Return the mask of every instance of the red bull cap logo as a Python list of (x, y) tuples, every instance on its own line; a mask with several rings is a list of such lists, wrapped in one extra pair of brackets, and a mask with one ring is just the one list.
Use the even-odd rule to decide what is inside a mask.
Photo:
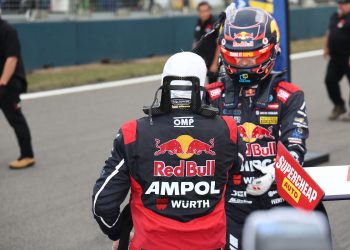
[(243, 32), (237, 33), (234, 34), (234, 39), (238, 39), (243, 40), (253, 39), (254, 36), (253, 33), (248, 33), (244, 31)]
[(179, 158), (184, 159), (188, 159), (194, 155), (201, 155), (202, 153), (210, 155), (217, 155), (212, 149), (214, 146), (214, 138), (210, 139), (208, 144), (202, 141), (194, 138), (188, 135), (182, 135), (174, 139), (161, 143), (160, 139), (155, 138), (155, 145), (158, 150), (153, 154), (156, 156), (162, 155), (166, 153), (172, 155), (176, 154)]
[(252, 143), (256, 141), (257, 139), (261, 139), (265, 138), (274, 140), (275, 138), (272, 134), (272, 126), (271, 126), (267, 129), (258, 125), (254, 125), (256, 124), (246, 122), (242, 125), (238, 126), (238, 130), (242, 139), (246, 142), (248, 143)]

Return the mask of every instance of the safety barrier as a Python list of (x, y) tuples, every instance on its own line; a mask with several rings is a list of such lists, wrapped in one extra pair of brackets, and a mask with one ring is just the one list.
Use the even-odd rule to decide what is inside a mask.
[[(155, 55), (164, 55), (191, 49), (194, 26), (196, 22), (196, 16), (178, 16), (170, 17), (97, 21), (40, 22), (30, 23), (19, 23), (15, 24), (18, 31), (22, 46), (23, 58), (27, 69), (31, 70), (44, 67), (72, 65), (98, 62), (105, 59), (112, 60), (124, 60), (147, 57)], [(325, 33), (330, 15), (335, 11), (335, 7), (323, 7), (318, 8), (293, 8), (290, 12), (290, 38), (294, 40), (321, 36)]]

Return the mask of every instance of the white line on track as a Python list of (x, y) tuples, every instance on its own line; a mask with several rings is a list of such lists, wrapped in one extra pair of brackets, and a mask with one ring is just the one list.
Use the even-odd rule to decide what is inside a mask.
[(299, 53), (291, 54), (290, 57), (291, 60), (295, 60), (308, 58), (320, 56), (323, 54), (323, 50), (314, 50), (312, 51), (303, 52)]
[[(56, 96), (75, 93), (82, 92), (97, 90), (109, 88), (126, 86), (156, 81), (160, 81), (162, 75), (153, 75), (144, 77), (128, 79), (124, 80), (108, 82), (103, 83), (91, 84), (82, 86), (66, 88), (54, 90), (38, 92), (34, 93), (25, 94), (21, 95), (21, 99), (24, 100), (34, 99), (46, 97)], [(292, 54), (290, 57), (291, 60), (296, 60), (314, 57), (322, 55), (322, 50), (316, 50), (312, 51), (305, 52)]]

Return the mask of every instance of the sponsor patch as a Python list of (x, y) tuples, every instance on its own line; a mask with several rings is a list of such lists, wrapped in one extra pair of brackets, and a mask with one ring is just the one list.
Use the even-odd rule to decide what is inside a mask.
[(278, 116), (278, 111), (267, 111), (257, 110), (256, 113), (258, 115), (265, 115), (274, 116)]
[(268, 105), (266, 109), (273, 110), (278, 110), (279, 108), (279, 104), (277, 103), (272, 103), (268, 104)]
[(265, 125), (274, 125), (278, 124), (278, 118), (277, 116), (273, 116), (269, 117), (270, 116), (261, 116), (260, 119), (260, 124)]
[(174, 121), (174, 127), (177, 128), (193, 128), (194, 126), (194, 121), (193, 116), (189, 116), (185, 117), (185, 116), (183, 117), (173, 117)]
[(271, 202), (272, 205), (276, 205), (284, 202), (284, 199), (282, 198), (275, 198), (277, 199), (272, 199)]
[(169, 199), (167, 198), (157, 198), (156, 201), (156, 206), (157, 210), (163, 211), (164, 210), (168, 207)]
[(275, 156), (277, 152), (276, 147), (276, 143), (275, 141), (271, 141), (270, 143), (269, 141), (266, 147), (264, 147), (257, 143), (247, 143), (246, 146), (246, 157), (259, 157), (263, 156), (264, 157)]
[(208, 182), (204, 181), (201, 181), (197, 183), (189, 182), (171, 182), (159, 181), (155, 181), (150, 184), (146, 191), (144, 195), (151, 195), (151, 194), (155, 195), (170, 196), (184, 196), (189, 194), (193, 192), (196, 194), (201, 196), (211, 194), (220, 194), (220, 190), (216, 189), (216, 185), (215, 181)]
[(262, 139), (267, 138), (265, 139), (270, 139), (274, 140), (275, 138), (272, 134), (272, 126), (271, 126), (267, 129), (261, 126), (246, 122), (242, 125), (238, 126), (238, 130), (240, 135), (244, 142), (251, 143), (255, 142), (258, 139)]
[(205, 166), (198, 166), (196, 162), (192, 161), (188, 161), (180, 160), (180, 161), (179, 165), (174, 167), (170, 166), (166, 166), (166, 164), (162, 161), (154, 161), (154, 168), (153, 166), (154, 171), (153, 172), (154, 176), (165, 177), (170, 177), (174, 176), (179, 177), (192, 177), (196, 176), (200, 177), (209, 176), (214, 176), (215, 174), (215, 160), (207, 160)]
[(233, 197), (229, 199), (228, 203), (235, 204), (252, 204), (252, 201), (247, 200), (243, 199), (233, 198)]
[(161, 143), (159, 139), (155, 137), (155, 145), (158, 150), (153, 154), (156, 156), (162, 155), (166, 153), (172, 155), (176, 154), (179, 158), (184, 159), (188, 159), (194, 155), (208, 154), (209, 155), (217, 155), (212, 149), (214, 146), (214, 138), (209, 140), (209, 144), (202, 141), (194, 138), (188, 135), (182, 135), (174, 139), (172, 139), (165, 142)]
[(170, 203), (172, 208), (177, 209), (192, 209), (205, 208), (209, 208), (210, 206), (210, 201), (208, 200), (171, 200), (171, 202)]
[(279, 90), (278, 88), (277, 96), (282, 103), (285, 103), (287, 101), (291, 94), (284, 90), (280, 88)]
[(256, 170), (257, 169), (253, 166), (262, 167), (266, 167), (272, 163), (274, 161), (271, 159), (266, 159), (262, 160), (248, 160), (243, 163), (240, 171), (245, 172), (255, 172)]
[(233, 175), (233, 184), (236, 185), (240, 185), (242, 180), (242, 175)]
[(303, 144), (302, 139), (298, 138), (294, 138), (290, 137), (289, 139), (288, 137), (288, 141), (293, 144), (302, 144), (302, 142)]

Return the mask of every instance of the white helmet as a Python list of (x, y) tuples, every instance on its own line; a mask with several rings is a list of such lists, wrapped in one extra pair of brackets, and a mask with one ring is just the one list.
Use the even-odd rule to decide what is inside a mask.
[[(190, 52), (181, 52), (175, 54), (168, 59), (164, 66), (162, 77), (162, 86), (165, 77), (169, 76), (180, 77), (195, 77), (199, 78), (200, 84), (203, 88), (205, 82), (207, 70), (205, 62), (202, 57), (194, 53)], [(191, 99), (191, 91), (173, 90), (171, 92), (171, 98)], [(193, 84), (189, 81), (183, 80), (173, 80), (170, 85), (177, 85), (190, 86)]]
[[(171, 112), (173, 108), (185, 108), (189, 107), (194, 113), (204, 116), (211, 117), (218, 115), (218, 110), (211, 106), (206, 105), (202, 103), (201, 91), (204, 91), (204, 86), (207, 69), (204, 60), (197, 54), (190, 52), (181, 52), (170, 57), (165, 64), (162, 76), (162, 86), (157, 91), (153, 102), (151, 106), (145, 106), (143, 110), (145, 114), (149, 115), (151, 124), (153, 124), (152, 115), (162, 115)], [(161, 99), (159, 104), (157, 97), (160, 90), (161, 92)]]

